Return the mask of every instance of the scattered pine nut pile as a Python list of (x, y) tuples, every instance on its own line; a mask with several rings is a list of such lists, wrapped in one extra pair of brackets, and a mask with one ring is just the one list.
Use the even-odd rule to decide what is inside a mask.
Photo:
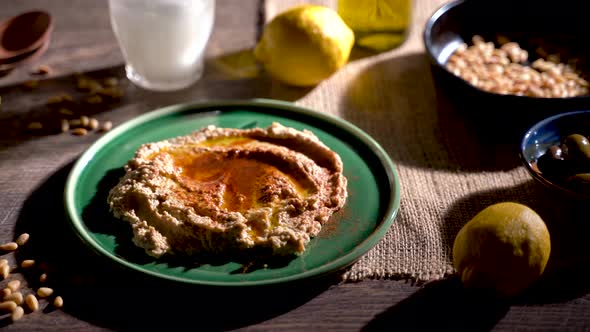
[[(0, 314), (8, 313), (13, 322), (22, 318), (26, 314), (36, 312), (44, 306), (52, 305), (55, 308), (62, 308), (64, 303), (62, 297), (53, 293), (55, 293), (53, 289), (44, 285), (47, 281), (47, 274), (43, 269), (42, 264), (37, 264), (33, 259), (26, 259), (21, 261), (19, 266), (13, 267), (5, 257), (0, 260), (0, 276), (2, 280), (3, 287), (0, 293), (1, 300), (0, 305)], [(40, 286), (36, 290), (22, 287), (20, 280), (13, 277), (12, 271), (19, 269), (30, 271), (39, 267), (38, 275)], [(28, 242), (30, 235), (27, 233), (23, 233), (13, 242), (8, 242), (0, 245), (0, 249), (4, 255), (17, 250)]]
[[(74, 136), (84, 136), (94, 131), (98, 133), (109, 131), (114, 124), (110, 121), (101, 121), (88, 115), (103, 111), (110, 105), (119, 102), (124, 95), (124, 91), (117, 77), (93, 78), (83, 74), (73, 74), (72, 79), (72, 85), (81, 95), (75, 97), (69, 93), (60, 93), (49, 97), (45, 103), (45, 107), (47, 111), (47, 116), (37, 118), (33, 117), (20, 126), (23, 131), (35, 135), (69, 133)], [(30, 92), (36, 90), (41, 89), (44, 82), (36, 78), (27, 81), (22, 84), (23, 89)], [(41, 66), (32, 74), (37, 76), (50, 74), (51, 70), (48, 66)]]

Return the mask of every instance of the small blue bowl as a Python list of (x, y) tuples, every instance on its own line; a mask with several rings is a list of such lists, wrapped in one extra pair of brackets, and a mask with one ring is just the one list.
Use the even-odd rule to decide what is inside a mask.
[(531, 127), (525, 134), (520, 146), (520, 155), (525, 167), (535, 180), (549, 188), (565, 194), (573, 198), (580, 199), (590, 199), (590, 195), (580, 193), (550, 180), (546, 178), (536, 164), (539, 158), (553, 145), (559, 144), (563, 138), (571, 134), (577, 133), (587, 136), (590, 134), (590, 110), (579, 110), (560, 114), (552, 116), (540, 121)]

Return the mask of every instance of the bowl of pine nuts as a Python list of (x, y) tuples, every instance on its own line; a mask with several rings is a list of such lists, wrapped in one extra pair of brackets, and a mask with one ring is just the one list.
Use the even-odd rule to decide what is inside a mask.
[(523, 129), (548, 116), (576, 109), (590, 108), (590, 45), (585, 41), (590, 31), (584, 11), (576, 8), (576, 2), (554, 3), (546, 6), (541, 2), (499, 0), (493, 1), (477, 1), (461, 0), (447, 3), (434, 12), (426, 24), (423, 34), (423, 41), (429, 58), (436, 87), (449, 93), (452, 98), (456, 98), (472, 112), (490, 118), (490, 111), (502, 117), (504, 124), (506, 115), (512, 118), (518, 117), (525, 121)]

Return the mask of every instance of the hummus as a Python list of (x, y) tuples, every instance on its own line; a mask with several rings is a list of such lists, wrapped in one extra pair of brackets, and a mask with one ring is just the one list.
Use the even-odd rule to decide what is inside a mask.
[(327, 222), (333, 213), (343, 207), (347, 198), (346, 179), (342, 173), (342, 163), (340, 157), (326, 146), (309, 130), (300, 131), (275, 123), (267, 128), (233, 129), (208, 126), (190, 135), (142, 145), (125, 167), (126, 174), (109, 193), (108, 202), (113, 215), (131, 224), (133, 232), (133, 242), (151, 256), (159, 257), (165, 254), (188, 255), (207, 253), (217, 254), (256, 249), (275, 255), (297, 254), (303, 252), (310, 239), (318, 234), (323, 224)]

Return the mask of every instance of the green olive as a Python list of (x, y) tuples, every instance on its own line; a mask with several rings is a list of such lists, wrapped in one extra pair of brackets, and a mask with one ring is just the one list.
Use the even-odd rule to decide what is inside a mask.
[(576, 179), (580, 182), (585, 183), (586, 183), (590, 184), (590, 173), (580, 173), (582, 174), (577, 174), (572, 177)]
[(590, 161), (590, 143), (588, 139), (584, 136), (579, 134), (573, 134), (566, 137), (564, 141), (564, 144), (567, 149), (567, 154), (570, 159), (578, 161)]

